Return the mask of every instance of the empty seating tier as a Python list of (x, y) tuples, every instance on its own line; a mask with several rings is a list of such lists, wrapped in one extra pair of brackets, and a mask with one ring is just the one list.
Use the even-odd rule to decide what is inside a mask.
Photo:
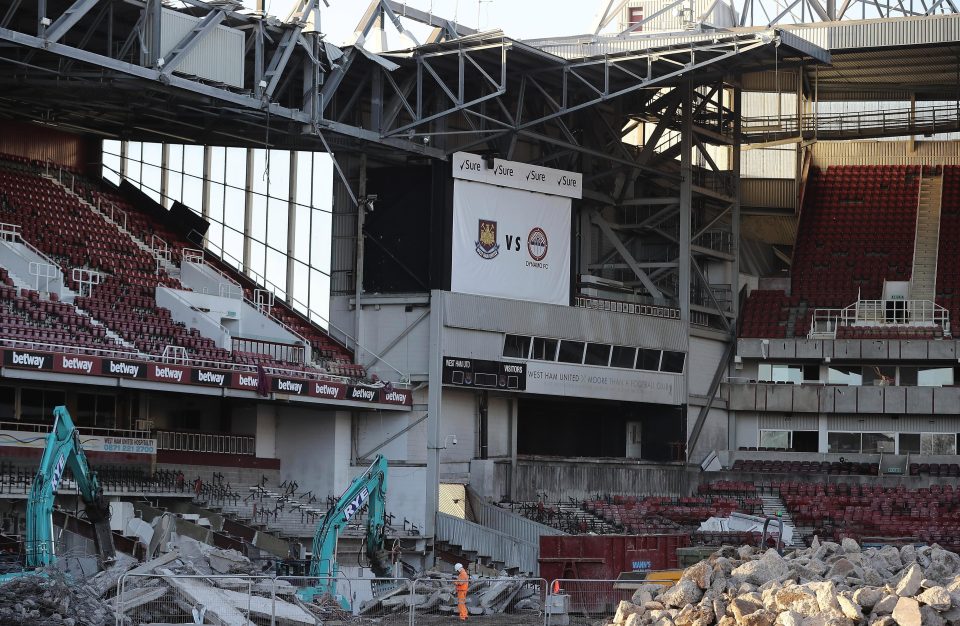
[[(23, 238), (59, 264), (68, 287), (80, 293), (80, 285), (73, 279), (72, 270), (82, 269), (100, 273), (100, 282), (77, 297), (74, 304), (49, 302), (37, 296), (20, 295), (4, 273), (5, 287), (0, 286), (0, 327), (10, 330), (5, 336), (36, 342), (72, 346), (119, 346), (108, 330), (123, 341), (120, 348), (158, 357), (170, 346), (184, 349), (191, 360), (209, 363), (236, 363), (249, 366), (258, 365), (314, 374), (324, 373), (361, 379), (367, 375), (362, 367), (352, 362), (352, 353), (280, 301), (260, 308), (305, 338), (313, 346), (312, 360), (323, 366), (320, 370), (253, 352), (231, 352), (217, 346), (214, 341), (172, 319), (170, 311), (156, 305), (155, 292), (158, 285), (184, 289), (146, 249), (154, 245), (154, 235), (162, 239), (173, 263), (179, 263), (186, 248), (195, 247), (182, 236), (161, 225), (112, 192), (100, 190), (95, 182), (76, 178), (74, 194), (43, 174), (46, 165), (0, 154), (0, 221), (20, 225)], [(79, 197), (94, 205), (110, 203), (125, 213), (123, 230), (90, 209)], [(245, 295), (252, 300), (257, 285), (225, 263), (213, 259), (212, 264), (244, 286)]]
[[(815, 168), (811, 171), (805, 203), (799, 223), (791, 270), (791, 297), (779, 291), (753, 291), (743, 309), (740, 337), (806, 337), (815, 308), (843, 308), (860, 299), (881, 299), (884, 281), (908, 281), (911, 277), (921, 170), (919, 166), (871, 166), (832, 166), (822, 172)], [(887, 332), (887, 338), (937, 338), (937, 330), (908, 331), (895, 329)], [(849, 338), (877, 338), (865, 331), (851, 330)], [(943, 207), (946, 213), (947, 194), (945, 190)], [(960, 186), (958, 182), (958, 202), (960, 206)], [(941, 242), (941, 260), (945, 253)], [(960, 216), (958, 212), (958, 229), (960, 233)]]

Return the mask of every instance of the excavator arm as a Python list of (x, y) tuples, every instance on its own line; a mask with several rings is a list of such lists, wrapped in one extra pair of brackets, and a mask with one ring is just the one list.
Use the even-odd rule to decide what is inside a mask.
[(66, 469), (70, 470), (78, 486), (88, 520), (93, 524), (95, 532), (95, 542), (102, 561), (107, 562), (115, 559), (115, 550), (109, 522), (110, 510), (95, 472), (91, 470), (79, 441), (78, 433), (70, 415), (65, 406), (57, 406), (53, 412), (55, 419), (53, 429), (47, 437), (46, 444), (39, 469), (34, 479), (27, 505), (26, 550), (26, 566), (31, 567), (43, 567), (52, 564), (56, 560), (52, 514), (56, 495)]
[(304, 600), (311, 600), (317, 596), (326, 594), (335, 595), (337, 577), (339, 569), (336, 559), (337, 542), (340, 534), (347, 526), (352, 518), (367, 504), (368, 509), (366, 533), (366, 554), (376, 577), (383, 577), (389, 574), (391, 566), (389, 554), (384, 545), (385, 513), (385, 498), (387, 486), (387, 459), (379, 454), (368, 470), (353, 480), (347, 489), (325, 515), (319, 524), (313, 540), (309, 576), (318, 579), (315, 586), (303, 589), (297, 594)]

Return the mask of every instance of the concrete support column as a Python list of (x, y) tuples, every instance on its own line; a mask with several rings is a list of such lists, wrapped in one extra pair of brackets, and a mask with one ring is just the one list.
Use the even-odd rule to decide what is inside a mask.
[(818, 453), (827, 453), (829, 449), (828, 436), (828, 419), (826, 414), (818, 414)]
[(256, 415), (255, 450), (256, 456), (260, 458), (277, 458), (276, 441), (277, 429), (276, 409), (275, 405), (263, 403), (257, 405)]
[[(439, 499), (439, 481), (441, 438), (440, 434), (442, 410), (442, 335), (443, 325), (442, 292), (434, 289), (431, 293), (429, 364), (428, 408), (427, 431), (427, 459), (425, 511), (425, 536), (430, 537), (434, 536), (437, 510)], [(432, 558), (428, 566), (432, 565)]]

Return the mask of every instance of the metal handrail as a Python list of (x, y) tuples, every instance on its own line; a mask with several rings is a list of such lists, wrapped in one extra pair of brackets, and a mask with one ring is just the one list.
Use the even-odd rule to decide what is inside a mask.
[[(74, 346), (45, 342), (27, 341), (0, 337), (0, 346), (6, 345), (15, 346), (19, 349), (37, 350), (58, 353), (114, 357), (129, 359), (149, 363), (167, 363), (162, 356), (126, 351)], [(352, 382), (352, 378), (311, 370), (296, 370), (262, 363), (263, 370), (269, 374), (321, 381), (337, 382), (347, 384)], [(259, 370), (257, 366), (223, 361), (191, 358), (184, 366), (201, 367), (230, 371), (255, 373)], [(392, 386), (405, 389), (413, 388), (410, 382), (394, 382)]]
[(883, 327), (896, 326), (911, 326), (919, 328), (941, 325), (945, 335), (950, 335), (950, 314), (949, 310), (929, 300), (860, 300), (841, 309), (827, 308), (814, 310), (808, 337), (829, 335), (835, 337), (838, 328), (844, 326)]

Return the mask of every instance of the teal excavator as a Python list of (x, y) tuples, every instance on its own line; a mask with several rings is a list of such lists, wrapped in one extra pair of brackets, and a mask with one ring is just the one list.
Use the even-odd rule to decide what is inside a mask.
[[(94, 541), (101, 559), (105, 563), (113, 561), (116, 556), (110, 524), (110, 509), (97, 476), (90, 468), (79, 440), (79, 435), (71, 417), (65, 406), (57, 406), (53, 411), (54, 425), (46, 440), (46, 444), (39, 469), (34, 479), (27, 504), (26, 551), (25, 563), (28, 570), (49, 566), (56, 561), (53, 521), (54, 500), (66, 469), (70, 470), (85, 506), (86, 517), (92, 523), (94, 531)], [(0, 581), (24, 574), (14, 573), (0, 577)]]
[(309, 575), (316, 582), (313, 586), (300, 589), (297, 594), (302, 600), (310, 601), (319, 596), (328, 595), (336, 598), (343, 608), (349, 609), (348, 601), (337, 594), (336, 586), (339, 567), (336, 558), (337, 542), (340, 534), (364, 506), (368, 506), (365, 542), (367, 555), (372, 570), (377, 577), (385, 577), (390, 573), (392, 564), (389, 551), (385, 549), (384, 533), (385, 529), (385, 499), (387, 484), (387, 459), (378, 454), (368, 470), (353, 480), (346, 490), (323, 517), (318, 525), (313, 541)]

